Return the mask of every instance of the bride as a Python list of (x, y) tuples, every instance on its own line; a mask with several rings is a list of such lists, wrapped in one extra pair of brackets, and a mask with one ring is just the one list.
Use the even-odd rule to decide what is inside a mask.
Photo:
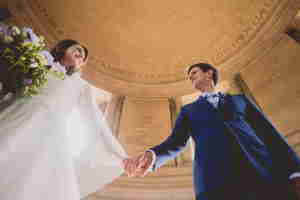
[[(126, 155), (122, 147), (112, 135), (96, 103), (92, 88), (89, 84), (80, 78), (80, 73), (76, 71), (86, 63), (88, 56), (88, 50), (76, 41), (70, 40), (63, 40), (57, 44), (51, 53), (55, 60), (65, 67), (68, 76), (63, 80), (50, 76), (48, 83), (41, 93), (26, 101), (16, 101), (0, 112), (0, 200), (78, 200), (97, 190), (117, 177), (123, 172), (121, 164)], [(79, 112), (80, 122), (72, 121), (75, 109)], [(82, 145), (77, 145), (73, 139), (80, 136)], [(82, 135), (82, 126), (86, 127)]]

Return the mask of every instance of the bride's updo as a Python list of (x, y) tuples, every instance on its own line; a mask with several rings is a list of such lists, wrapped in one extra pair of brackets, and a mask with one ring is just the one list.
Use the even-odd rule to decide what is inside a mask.
[[(78, 42), (74, 40), (68, 39), (64, 40), (62, 40), (57, 43), (50, 52), (54, 58), (54, 61), (58, 62), (62, 62), (66, 53), (69, 48), (75, 45), (77, 45), (81, 46), (84, 51), (84, 59), (82, 60), (86, 61), (88, 57), (88, 49), (84, 46)], [(75, 69), (76, 66), (70, 66), (67, 70), (67, 74), (70, 75), (74, 73)]]

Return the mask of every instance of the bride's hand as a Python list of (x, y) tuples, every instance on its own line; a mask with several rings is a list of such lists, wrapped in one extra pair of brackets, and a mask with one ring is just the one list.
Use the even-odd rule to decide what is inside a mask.
[(145, 176), (148, 171), (153, 159), (153, 156), (151, 152), (147, 151), (134, 158), (130, 158), (124, 159), (122, 163), (123, 165), (123, 167), (126, 173), (129, 177), (134, 177), (136, 176), (141, 177)]
[(136, 159), (132, 158), (127, 158), (123, 160), (122, 163), (123, 166), (122, 167), (124, 168), (125, 172), (129, 177), (133, 176), (135, 171), (136, 171), (138, 163), (137, 163)]

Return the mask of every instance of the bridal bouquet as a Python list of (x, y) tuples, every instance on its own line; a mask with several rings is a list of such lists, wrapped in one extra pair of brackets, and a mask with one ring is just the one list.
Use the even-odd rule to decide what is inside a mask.
[(63, 80), (66, 72), (65, 68), (55, 61), (51, 54), (45, 49), (45, 45), (44, 38), (35, 34), (30, 28), (20, 28), (16, 26), (10, 26), (0, 23), (0, 98), (7, 98), (7, 95), (17, 95), (23, 97), (33, 96), (39, 93), (42, 87), (46, 86), (48, 79), (48, 74), (50, 73)]

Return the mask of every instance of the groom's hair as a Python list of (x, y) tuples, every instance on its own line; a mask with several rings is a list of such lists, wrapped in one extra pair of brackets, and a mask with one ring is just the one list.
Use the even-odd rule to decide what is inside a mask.
[(68, 39), (64, 40), (59, 41), (51, 51), (52, 56), (54, 57), (55, 61), (61, 61), (63, 58), (68, 48), (75, 45), (79, 45), (84, 49), (85, 53), (84, 62), (88, 57), (88, 49), (84, 46), (78, 42), (74, 40)]
[(206, 71), (212, 70), (213, 74), (212, 73), (212, 78), (215, 86), (216, 84), (217, 86), (219, 76), (218, 73), (217, 69), (210, 64), (206, 63), (198, 63), (191, 65), (187, 70), (187, 74), (189, 74), (192, 69), (197, 67), (198, 68), (202, 70), (204, 72), (208, 72)]

